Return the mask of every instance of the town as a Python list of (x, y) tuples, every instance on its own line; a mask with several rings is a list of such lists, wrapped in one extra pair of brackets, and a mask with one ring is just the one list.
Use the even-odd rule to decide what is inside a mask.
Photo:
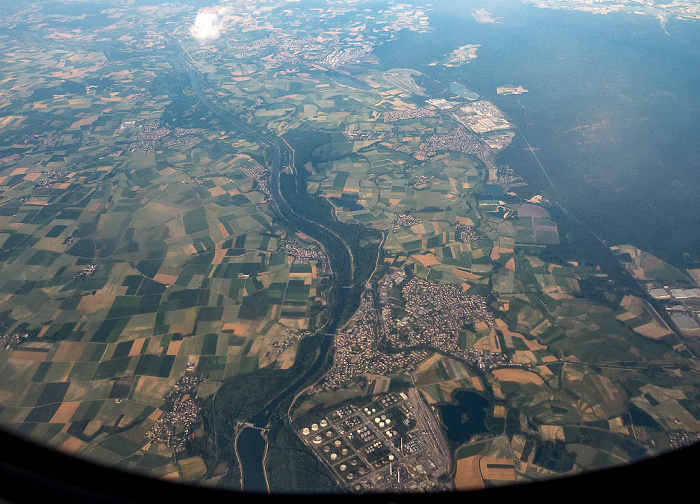
[(334, 362), (332, 367), (316, 388), (331, 390), (340, 388), (353, 381), (362, 383), (366, 373), (384, 375), (396, 369), (401, 369), (409, 372), (416, 369), (417, 365), (431, 355), (427, 349), (412, 349), (392, 354), (384, 352), (379, 349), (377, 312), (375, 306), (375, 295), (370, 289), (363, 293), (360, 305), (349, 326), (337, 334), (334, 339)]
[(418, 159), (426, 159), (435, 155), (440, 151), (449, 151), (462, 152), (476, 156), (484, 162), (490, 167), (491, 161), (492, 149), (474, 134), (467, 131), (464, 127), (460, 126), (449, 133), (432, 135), (426, 139), (416, 148), (405, 144), (398, 147), (398, 150), (412, 155)]
[(521, 176), (517, 175), (513, 169), (508, 165), (499, 165), (497, 169), (497, 177), (500, 184), (507, 185), (522, 184), (524, 181)]
[(149, 120), (138, 126), (134, 121), (129, 121), (125, 122), (118, 128), (117, 132), (136, 128), (140, 130), (137, 135), (135, 140), (131, 141), (128, 148), (130, 152), (139, 152), (145, 156), (154, 153), (157, 146), (161, 145), (165, 147), (174, 148), (189, 149), (201, 141), (197, 135), (203, 134), (206, 130), (199, 128), (183, 128), (179, 127), (172, 131), (166, 127), (161, 127), (157, 121)]
[[(516, 363), (506, 354), (471, 348), (461, 348), (458, 342), (460, 330), (473, 322), (482, 322), (491, 327), (495, 321), (482, 295), (469, 295), (458, 286), (432, 283), (415, 277), (410, 278), (404, 269), (399, 269), (380, 283), (377, 297), (370, 288), (363, 293), (359, 308), (348, 326), (335, 337), (335, 360), (332, 368), (319, 384), (319, 389), (334, 390), (354, 381), (361, 384), (366, 374), (385, 375), (398, 369), (411, 372), (434, 351), (463, 360), (476, 369), (483, 371), (504, 367), (528, 368), (529, 365)], [(397, 299), (391, 294), (400, 287), (401, 299)]]
[(307, 330), (294, 330), (286, 329), (283, 335), (283, 339), (280, 341), (276, 341), (271, 345), (277, 349), (276, 354), (278, 356), (288, 348), (295, 344), (303, 338), (312, 334), (312, 332)]

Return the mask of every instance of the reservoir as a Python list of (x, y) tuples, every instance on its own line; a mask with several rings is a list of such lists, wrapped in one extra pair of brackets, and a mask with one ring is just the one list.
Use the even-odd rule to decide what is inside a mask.
[(444, 424), (447, 431), (448, 440), (458, 443), (468, 442), (474, 435), (488, 432), (485, 423), (489, 403), (488, 399), (473, 391), (461, 390), (454, 394), (452, 404), (444, 405), (438, 407)]
[(268, 490), (264, 475), (263, 458), (260, 454), (264, 454), (266, 446), (266, 442), (259, 430), (251, 428), (245, 428), (240, 434), (237, 440), (237, 450), (243, 472), (242, 476), (243, 480), (243, 487), (246, 492), (261, 493), (267, 493)]

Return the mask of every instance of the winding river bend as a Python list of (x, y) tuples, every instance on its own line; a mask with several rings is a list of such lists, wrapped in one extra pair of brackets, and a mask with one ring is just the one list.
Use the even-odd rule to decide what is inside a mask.
[(327, 250), (332, 247), (339, 254), (327, 254), (334, 277), (332, 289), (339, 290), (329, 314), (324, 336), (317, 356), (312, 365), (295, 381), (277, 395), (252, 417), (236, 439), (236, 451), (240, 460), (243, 480), (242, 489), (249, 492), (269, 492), (265, 474), (264, 461), (267, 445), (263, 430), (268, 425), (271, 415), (283, 400), (303, 385), (329, 357), (334, 335), (340, 322), (345, 307), (348, 302), (353, 281), (353, 272), (354, 260), (351, 249), (336, 233), (297, 213), (292, 209), (280, 193), (280, 174), (283, 167), (287, 164), (293, 163), (294, 151), (287, 143), (276, 137), (263, 134), (255, 130), (235, 116), (230, 115), (215, 104), (204, 94), (200, 86), (200, 80), (204, 81), (204, 77), (197, 71), (191, 58), (180, 46), (177, 53), (179, 61), (188, 75), (194, 91), (200, 102), (220, 120), (243, 137), (265, 147), (271, 173), (270, 194), (278, 212), (287, 222), (293, 228), (304, 233), (320, 243)]

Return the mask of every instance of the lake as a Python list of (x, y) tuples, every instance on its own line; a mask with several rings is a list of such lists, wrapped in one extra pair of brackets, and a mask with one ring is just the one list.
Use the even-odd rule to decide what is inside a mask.
[(446, 429), (448, 440), (460, 443), (468, 442), (474, 435), (487, 432), (487, 428), (485, 424), (486, 416), (490, 401), (474, 391), (460, 390), (455, 393), (453, 399), (452, 404), (438, 406), (443, 423)]
[[(402, 30), (394, 40), (374, 49), (382, 68), (415, 68), (442, 82), (457, 82), (495, 103), (519, 128), (514, 144), (499, 155), (498, 163), (507, 163), (549, 197), (560, 195), (566, 207), (584, 221), (608, 244), (632, 243), (680, 266), (700, 265), (700, 233), (696, 232), (700, 216), (700, 140), (700, 23), (688, 21), (669, 21), (666, 34), (657, 20), (648, 16), (620, 14), (598, 15), (582, 12), (541, 9), (515, 2), (466, 0), (458, 2), (436, 2), (429, 16), (434, 32), (423, 34)], [(428, 66), (453, 50), (467, 44), (480, 44), (476, 59), (460, 67)], [(486, 7), (499, 22), (488, 24), (476, 23), (470, 12)], [(496, 87), (510, 84), (530, 90), (522, 95), (496, 95)], [(551, 187), (526, 145), (525, 138), (535, 149), (556, 190)]]

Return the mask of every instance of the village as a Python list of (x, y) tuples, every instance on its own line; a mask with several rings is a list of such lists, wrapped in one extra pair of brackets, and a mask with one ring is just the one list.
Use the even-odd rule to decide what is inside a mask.
[(199, 375), (185, 375), (178, 380), (173, 387), (165, 396), (165, 409), (171, 408), (171, 411), (163, 411), (146, 435), (147, 440), (152, 443), (157, 442), (162, 443), (178, 452), (184, 450), (194, 428), (201, 421), (201, 409), (196, 396), (196, 387), (205, 380)]

